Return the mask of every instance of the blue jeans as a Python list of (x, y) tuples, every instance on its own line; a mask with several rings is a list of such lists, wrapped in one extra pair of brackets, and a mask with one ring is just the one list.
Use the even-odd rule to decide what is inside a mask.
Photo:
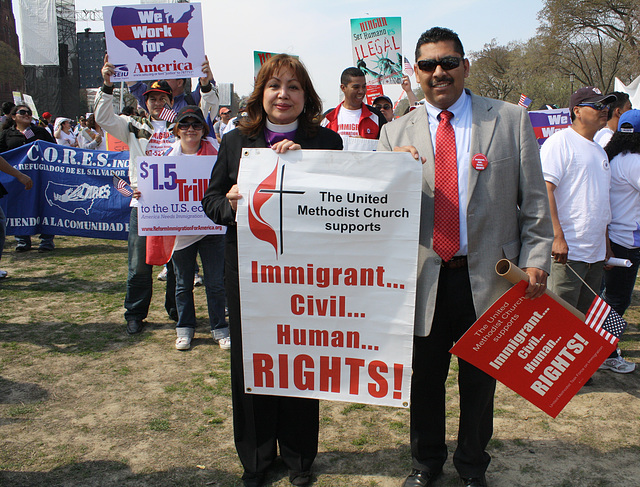
[(628, 249), (611, 241), (611, 248), (616, 258), (628, 259), (632, 262), (632, 266), (628, 268), (624, 267), (614, 267), (610, 270), (604, 271), (605, 289), (603, 295), (606, 302), (622, 317), (630, 304), (633, 290), (640, 263), (640, 248)]
[(204, 286), (206, 291), (210, 327), (214, 334), (215, 339), (225, 338), (230, 334), (225, 319), (224, 262), (225, 235), (208, 235), (184, 249), (174, 252), (172, 258), (176, 279), (176, 302), (179, 318), (176, 328), (183, 327), (195, 328), (196, 320), (193, 293), (196, 258), (199, 252), (202, 261)]
[[(130, 223), (128, 239), (128, 272), (126, 293), (124, 305), (126, 310), (124, 315), (125, 321), (136, 320), (143, 320), (147, 317), (152, 295), (153, 275), (153, 266), (146, 263), (146, 237), (138, 235), (138, 207), (132, 207), (130, 214)], [(175, 308), (174, 298), (174, 278), (170, 272), (167, 278), (167, 291), (165, 301), (165, 307), (168, 313), (171, 308)]]
[[(54, 235), (45, 234), (41, 234), (39, 248), (44, 249), (52, 250), (55, 248), (54, 239)], [(21, 235), (19, 236), (15, 236), (17, 244), (15, 248), (23, 248), (30, 249), (32, 245), (31, 236), (27, 235)]]

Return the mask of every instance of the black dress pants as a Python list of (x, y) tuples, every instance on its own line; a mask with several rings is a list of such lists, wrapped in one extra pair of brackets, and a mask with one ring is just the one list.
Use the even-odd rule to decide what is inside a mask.
[(237, 255), (235, 236), (229, 231), (225, 255), (225, 283), (229, 312), (231, 347), (231, 380), (234, 430), (234, 438), (237, 451), (245, 472), (244, 478), (251, 478), (264, 473), (277, 455), (277, 446), (279, 446), (282, 459), (289, 470), (297, 472), (309, 471), (317, 454), (319, 423), (319, 400), (244, 393), (243, 359)]
[[(449, 350), (476, 320), (467, 266), (465, 266), (458, 269), (441, 268), (439, 279), (435, 312), (431, 331), (428, 337), (414, 337), (413, 372), (411, 394), (411, 444), (413, 467), (422, 470), (439, 471), (447, 459), (447, 447), (445, 441), (445, 431), (446, 417), (445, 413), (446, 395), (445, 387), (451, 356)], [(460, 417), (457, 447), (452, 460), (459, 474), (464, 477), (478, 477), (484, 474), (490, 462), (490, 456), (485, 450), (493, 432), (493, 400), (495, 389), (495, 380), (469, 363), (459, 359), (458, 381), (460, 397)]]

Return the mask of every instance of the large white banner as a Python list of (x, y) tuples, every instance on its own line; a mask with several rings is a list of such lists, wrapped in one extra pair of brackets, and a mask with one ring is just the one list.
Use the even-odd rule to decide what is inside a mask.
[(238, 180), (241, 196), (237, 213), (239, 262), (245, 390), (250, 393), (305, 397), (402, 407), (409, 406), (418, 241), (422, 176), (421, 165), (408, 154), (387, 152), (371, 153), (332, 151), (291, 151), (281, 156), (268, 149), (244, 149)]
[(135, 158), (138, 169), (138, 190), (142, 193), (139, 199), (138, 224), (139, 235), (194, 235), (226, 233), (226, 227), (212, 222), (204, 213), (201, 201), (208, 186), (212, 169), (216, 161), (216, 156), (139, 156)]
[(115, 67), (115, 73), (112, 77), (112, 81), (133, 81), (155, 79), (172, 79), (198, 77), (202, 76), (201, 65), (205, 60), (201, 7), (199, 3), (174, 3), (170, 4), (117, 6), (103, 7), (106, 43), (110, 61)]
[(614, 84), (614, 90), (628, 94), (633, 107), (640, 107), (640, 76), (634, 79), (629, 85), (626, 85), (616, 77)]
[(23, 65), (59, 65), (57, 22), (55, 0), (18, 0), (21, 32), (20, 31), (20, 40), (21, 61)]

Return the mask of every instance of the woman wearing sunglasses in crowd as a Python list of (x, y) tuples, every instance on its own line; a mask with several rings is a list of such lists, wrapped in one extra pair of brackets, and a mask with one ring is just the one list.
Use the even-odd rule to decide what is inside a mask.
[(12, 109), (3, 126), (0, 135), (0, 152), (4, 152), (21, 146), (36, 140), (41, 140), (53, 143), (55, 142), (52, 136), (47, 130), (32, 123), (32, 113), (30, 108), (25, 105), (17, 105)]
[[(177, 337), (175, 345), (177, 350), (186, 350), (190, 349), (196, 326), (196, 319), (193, 293), (196, 259), (199, 252), (203, 266), (204, 280), (211, 333), (214, 340), (223, 349), (227, 351), (230, 347), (229, 329), (225, 319), (224, 264), (224, 252), (225, 234), (213, 234), (211, 235), (180, 235), (176, 237), (171, 260), (167, 265), (173, 264), (176, 278), (176, 305), (178, 313), (178, 321), (176, 327)], [(216, 139), (208, 137), (208, 128), (201, 110), (197, 106), (189, 105), (180, 109), (173, 128), (173, 132), (177, 140), (164, 155), (181, 156), (216, 156), (218, 144)], [(139, 191), (134, 191), (134, 197), (140, 197)]]
[[(32, 123), (32, 113), (30, 107), (20, 104), (13, 108), (4, 123), (0, 135), (0, 152), (3, 152), (14, 149), (37, 140), (41, 140), (52, 143), (56, 143), (52, 136), (47, 130)], [(55, 247), (54, 240), (54, 235), (46, 234), (40, 234), (40, 240), (39, 251), (42, 252), (52, 251)], [(16, 252), (24, 252), (31, 249), (31, 236), (27, 235), (16, 235)]]
[(244, 388), (237, 244), (235, 221), (237, 201), (241, 196), (236, 185), (242, 149), (270, 147), (278, 153), (299, 149), (342, 149), (342, 138), (336, 133), (319, 126), (322, 112), (321, 102), (302, 63), (292, 56), (280, 54), (271, 58), (262, 66), (247, 105), (248, 116), (222, 138), (220, 153), (212, 174), (211, 182), (203, 200), (204, 211), (215, 223), (228, 225), (225, 259), (225, 283), (228, 301), (231, 338), (231, 372), (234, 430), (236, 448), (244, 468), (244, 486), (259, 486), (263, 484), (266, 471), (276, 457), (278, 444), (283, 461), (289, 470), (289, 479), (293, 485), (307, 485), (311, 480), (311, 467), (317, 453), (319, 421), (319, 403), (317, 399), (245, 394)]

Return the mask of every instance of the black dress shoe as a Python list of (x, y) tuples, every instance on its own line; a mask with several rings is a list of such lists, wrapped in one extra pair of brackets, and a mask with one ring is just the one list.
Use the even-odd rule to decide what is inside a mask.
[(292, 485), (297, 486), (305, 486), (309, 484), (311, 480), (311, 471), (302, 471), (304, 472), (289, 470), (289, 480)]
[(264, 473), (251, 473), (245, 472), (242, 477), (244, 487), (260, 487), (264, 485)]
[(486, 477), (483, 475), (480, 477), (461, 477), (462, 482), (465, 487), (487, 487)]
[(413, 469), (411, 474), (406, 478), (403, 484), (403, 487), (425, 487), (433, 485), (433, 482), (439, 477), (443, 470), (433, 471), (428, 471)]
[(127, 328), (126, 326), (127, 333), (131, 335), (139, 333), (143, 330), (144, 325), (142, 320), (132, 319), (134, 320), (131, 320), (127, 321)]

